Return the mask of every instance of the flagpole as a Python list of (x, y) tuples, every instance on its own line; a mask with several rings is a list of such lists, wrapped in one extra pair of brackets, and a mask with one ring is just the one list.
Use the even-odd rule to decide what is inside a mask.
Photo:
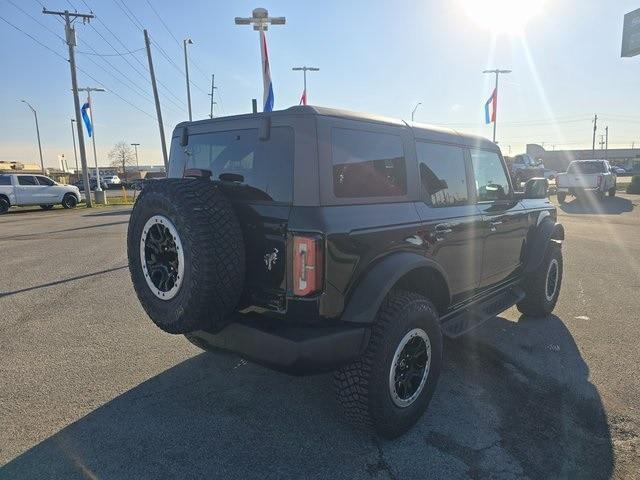
[[(93, 108), (91, 96), (91, 91), (96, 91), (103, 92), (107, 90), (100, 88), (95, 88), (88, 87), (84, 88), (79, 88), (78, 91), (86, 91), (88, 96), (89, 110), (89, 114), (92, 130), (91, 134), (94, 157), (94, 161), (96, 172), (97, 185), (95, 190), (96, 194), (96, 203), (106, 203), (106, 196), (103, 196), (102, 192), (99, 169), (97, 162), (97, 156), (95, 138), (95, 125), (93, 117)], [(90, 192), (90, 186), (85, 186), (85, 192)]]
[(498, 80), (499, 74), (497, 69), (495, 72), (495, 97), (496, 95), (495, 102), (494, 120), (493, 129), (493, 141), (495, 144), (496, 140), (496, 136), (497, 120), (498, 115), (497, 114), (497, 109), (498, 87)]

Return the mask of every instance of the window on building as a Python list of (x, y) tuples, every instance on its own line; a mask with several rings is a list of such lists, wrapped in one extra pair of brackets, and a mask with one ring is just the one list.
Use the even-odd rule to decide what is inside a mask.
[(460, 205), (467, 203), (469, 199), (464, 156), (464, 151), (460, 147), (422, 142), (418, 141), (416, 146), (421, 182), (421, 198), (436, 207)]
[(354, 198), (359, 197), (389, 197), (406, 195), (407, 188), (406, 169), (402, 139), (397, 135), (347, 129), (335, 128), (332, 133), (333, 190), (336, 197)]

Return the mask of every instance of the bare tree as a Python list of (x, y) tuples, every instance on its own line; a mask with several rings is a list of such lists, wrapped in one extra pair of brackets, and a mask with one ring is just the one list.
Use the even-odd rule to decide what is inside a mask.
[(123, 175), (125, 184), (128, 182), (126, 166), (135, 166), (136, 164), (134, 150), (126, 141), (122, 140), (116, 143), (107, 156), (111, 162), (111, 166), (122, 168)]

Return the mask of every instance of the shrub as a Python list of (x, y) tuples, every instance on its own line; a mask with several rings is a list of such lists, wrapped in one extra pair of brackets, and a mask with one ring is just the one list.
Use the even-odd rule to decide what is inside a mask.
[(627, 186), (626, 193), (639, 194), (640, 194), (640, 175), (634, 175), (631, 180), (630, 184)]

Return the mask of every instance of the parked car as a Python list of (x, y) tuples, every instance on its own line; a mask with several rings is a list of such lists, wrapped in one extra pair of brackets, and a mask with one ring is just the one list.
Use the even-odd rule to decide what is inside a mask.
[[(94, 191), (97, 187), (97, 178), (93, 177), (89, 179), (90, 189)], [(74, 186), (78, 187), (80, 191), (84, 191), (84, 180), (80, 180), (76, 182), (75, 181)], [(104, 190), (108, 189), (108, 187), (106, 183), (101, 179), (101, 188)]]
[(113, 188), (121, 186), (122, 182), (118, 175), (107, 175), (101, 178), (101, 179), (107, 187), (108, 188)]
[(512, 177), (517, 188), (519, 188), (521, 183), (525, 182), (531, 178), (541, 177), (544, 176), (545, 168), (541, 161), (536, 162), (532, 157), (527, 154), (520, 154), (513, 157), (509, 157), (509, 162)]
[(0, 174), (0, 214), (6, 213), (12, 206), (38, 205), (45, 210), (50, 210), (56, 204), (60, 204), (66, 209), (75, 208), (80, 201), (80, 192), (76, 186), (60, 184), (43, 175), (21, 174)]
[(564, 203), (567, 195), (572, 195), (578, 197), (588, 194), (593, 194), (599, 199), (603, 199), (606, 193), (610, 196), (616, 196), (617, 181), (615, 172), (611, 168), (609, 162), (605, 160), (577, 160), (570, 163), (566, 173), (561, 173), (556, 176), (557, 196), (559, 203)]
[(133, 179), (129, 184), (129, 188), (133, 189), (134, 190), (142, 190), (145, 179)]
[(334, 370), (337, 396), (349, 418), (373, 427), (381, 436), (396, 437), (411, 428), (427, 408), (442, 369), (443, 336), (457, 337), (512, 306), (537, 319), (553, 311), (561, 287), (563, 227), (556, 222), (556, 210), (547, 197), (547, 180), (530, 178), (523, 192), (516, 192), (498, 146), (482, 138), (381, 117), (300, 105), (279, 112), (251, 114), (179, 124), (173, 134), (168, 179), (146, 183), (133, 209), (128, 230), (128, 262), (135, 291), (146, 312), (161, 330), (183, 335), (204, 350), (237, 352), (244, 358), (288, 373), (303, 374)]
[(627, 172), (624, 168), (617, 166), (611, 166), (611, 171), (617, 175), (623, 175), (627, 174)]

